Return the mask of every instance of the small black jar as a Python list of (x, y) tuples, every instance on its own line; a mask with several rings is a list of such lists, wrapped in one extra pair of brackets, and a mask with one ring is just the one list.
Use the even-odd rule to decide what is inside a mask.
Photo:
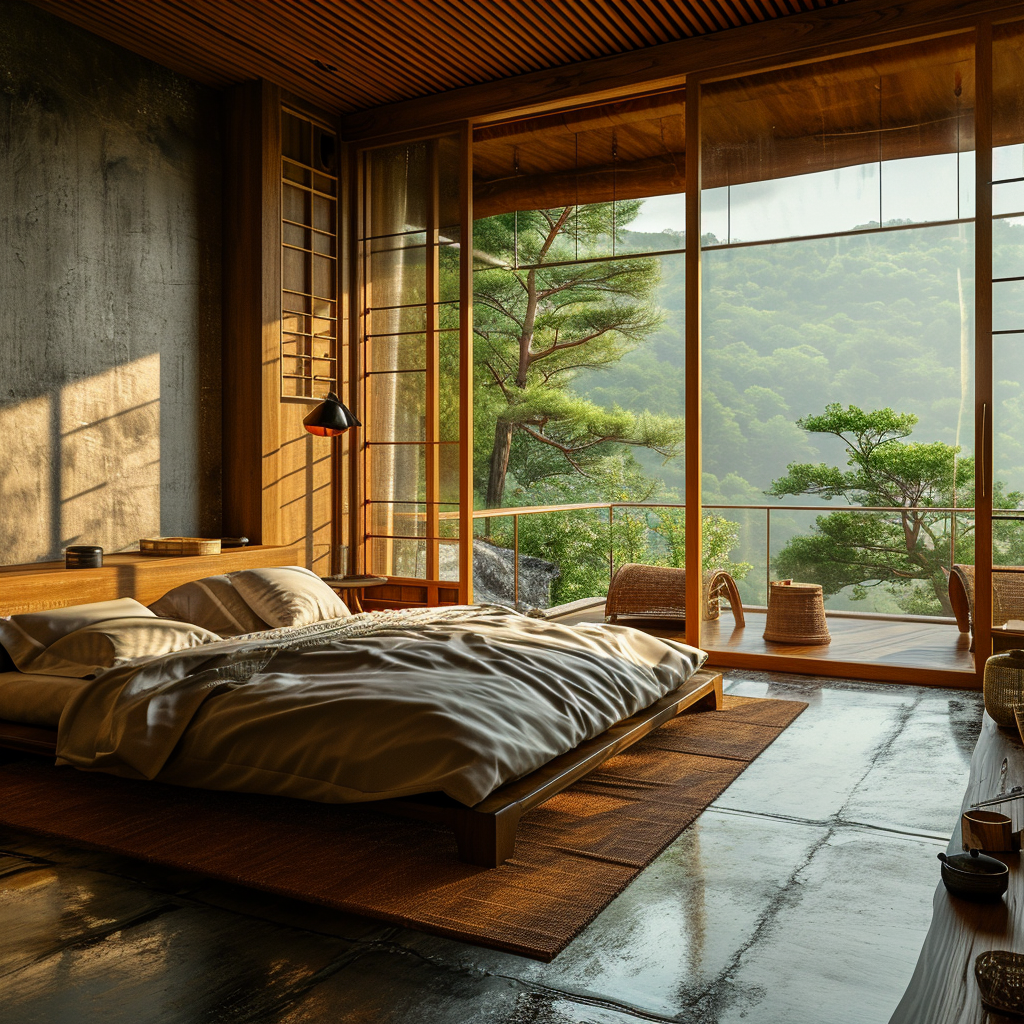
[(95, 568), (103, 566), (103, 547), (91, 545), (74, 545), (66, 548), (65, 555), (65, 565), (67, 569)]

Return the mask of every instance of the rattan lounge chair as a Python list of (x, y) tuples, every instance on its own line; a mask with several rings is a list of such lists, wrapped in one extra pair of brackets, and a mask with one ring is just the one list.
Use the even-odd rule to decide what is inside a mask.
[[(993, 597), (992, 620), (994, 625), (999, 626), (1012, 619), (1024, 619), (1024, 566), (1008, 567), (993, 567)], [(975, 586), (975, 574), (973, 565), (954, 564), (949, 576), (948, 587), (950, 601), (960, 632), (971, 634), (970, 650), (974, 650)]]
[[(619, 616), (630, 618), (636, 617), (685, 620), (685, 568), (629, 563), (618, 568), (611, 582), (606, 603), (605, 616), (611, 622), (616, 622)], [(744, 611), (735, 580), (727, 571), (719, 569), (705, 574), (703, 590), (703, 619), (716, 619), (719, 614), (719, 601), (723, 596), (729, 603), (733, 614), (735, 627), (745, 626)]]

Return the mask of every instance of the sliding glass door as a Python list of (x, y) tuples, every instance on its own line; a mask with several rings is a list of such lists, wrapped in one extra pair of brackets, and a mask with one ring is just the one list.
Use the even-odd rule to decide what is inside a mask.
[(364, 572), (390, 577), (391, 585), (366, 594), (390, 605), (467, 603), (471, 598), (471, 456), (472, 406), (466, 399), (472, 380), (471, 344), (472, 298), (469, 282), (472, 231), (467, 131), (461, 131), (362, 150), (356, 157), (360, 183), (357, 222), (357, 308), (354, 312), (359, 360), (356, 371), (365, 412), (359, 443), (357, 491), (357, 563)]
[[(751, 570), (740, 583), (741, 595), (756, 610), (743, 632), (705, 638), (736, 654), (825, 660), (852, 673), (864, 663), (908, 679), (923, 672), (973, 671), (968, 639), (956, 629), (948, 582), (953, 566), (974, 561), (975, 505), (974, 169), (975, 39), (964, 34), (705, 84), (702, 90), (702, 236), (703, 502), (737, 523)], [(756, 612), (770, 603), (771, 582), (780, 578), (819, 585), (832, 641), (800, 644), (801, 630), (794, 628), (791, 644), (763, 641)]]

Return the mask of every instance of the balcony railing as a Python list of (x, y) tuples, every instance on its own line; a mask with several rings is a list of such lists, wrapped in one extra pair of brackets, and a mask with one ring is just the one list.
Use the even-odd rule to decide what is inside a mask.
[[(537, 568), (531, 557), (554, 567), (552, 582), (556, 582), (567, 560), (573, 560), (572, 578), (579, 580), (574, 591), (560, 587), (559, 604), (579, 598), (603, 596), (619, 563), (645, 560), (631, 555), (631, 550), (651, 552), (652, 547), (675, 564), (683, 564), (678, 554), (682, 539), (678, 516), (686, 507), (682, 503), (585, 502), (572, 504), (475, 510), (475, 541), (490, 542), (508, 562), (506, 551), (511, 553), (511, 588), (502, 590), (515, 608), (538, 604), (536, 591), (523, 599), (521, 583), (524, 569), (530, 574)], [(717, 504), (703, 506), (704, 512), (725, 518), (735, 528), (736, 538), (728, 557), (751, 567), (739, 585), (745, 603), (764, 606), (773, 574), (773, 557), (793, 536), (808, 535), (813, 524), (799, 525), (801, 515), (843, 512), (882, 514), (922, 513), (949, 517), (941, 532), (943, 549), (949, 548), (941, 563), (946, 570), (957, 561), (958, 544), (971, 527), (974, 507), (933, 507)], [(667, 539), (661, 525), (666, 509), (676, 514), (675, 535)], [(843, 604), (843, 598), (832, 598), (825, 606)], [(550, 517), (559, 517), (558, 536), (555, 543), (556, 524)], [(523, 531), (530, 531), (524, 544)], [(562, 564), (555, 562), (560, 552)]]

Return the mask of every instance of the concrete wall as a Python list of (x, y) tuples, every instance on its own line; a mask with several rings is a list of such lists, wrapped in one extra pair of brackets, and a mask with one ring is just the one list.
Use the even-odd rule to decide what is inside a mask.
[(136, 546), (140, 537), (176, 534), (218, 536), (221, 530), (220, 467), (221, 106), (219, 94), (16, 0), (0, 3), (0, 565), (58, 558), (69, 543), (98, 543), (111, 552)]

